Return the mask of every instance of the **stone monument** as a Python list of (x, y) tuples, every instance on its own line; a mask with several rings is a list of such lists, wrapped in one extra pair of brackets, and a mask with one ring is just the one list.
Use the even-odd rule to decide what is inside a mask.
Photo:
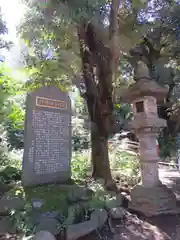
[(173, 192), (164, 185), (163, 185), (159, 179), (158, 165), (159, 157), (156, 148), (156, 140), (159, 132), (161, 128), (166, 126), (166, 121), (158, 117), (157, 108), (157, 100), (163, 100), (167, 92), (167, 89), (158, 85), (156, 82), (142, 78), (132, 85), (121, 94), (121, 98), (126, 102), (134, 104), (133, 105), (134, 118), (130, 124), (130, 129), (133, 129), (139, 139), (140, 147), (140, 154), (141, 176), (141, 183), (137, 185), (132, 189), (131, 194), (131, 202), (129, 208), (143, 213), (147, 216), (151, 216), (156, 215), (163, 213), (175, 213), (177, 209), (176, 206), (176, 198)]
[(42, 87), (38, 90), (27, 95), (26, 112), (25, 127), (24, 146), (25, 144), (24, 151), (22, 173), (22, 182), (24, 186), (49, 183), (64, 182), (71, 178), (71, 167), (70, 163), (71, 157), (71, 102), (67, 93), (60, 91), (56, 86), (45, 86), (47, 87)]

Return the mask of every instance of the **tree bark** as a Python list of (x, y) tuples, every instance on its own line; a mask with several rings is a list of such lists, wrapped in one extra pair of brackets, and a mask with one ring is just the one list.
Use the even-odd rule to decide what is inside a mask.
[(112, 179), (109, 161), (108, 148), (108, 136), (112, 133), (114, 124), (113, 117), (113, 109), (112, 94), (113, 88), (112, 86), (113, 76), (117, 67), (117, 59), (119, 55), (117, 49), (117, 32), (118, 24), (117, 17), (119, 5), (120, 4), (119, 0), (112, 0), (110, 16), (109, 37), (109, 46), (105, 45), (95, 26), (90, 22), (81, 23), (78, 28), (78, 33), (82, 63), (83, 77), (84, 83), (86, 87), (86, 92), (84, 93), (84, 97), (87, 103), (89, 115), (92, 123), (91, 130), (92, 154), (92, 163), (93, 169), (92, 176), (96, 178), (104, 178), (106, 187), (114, 188), (115, 184)]
[(101, 178), (105, 180), (106, 181), (111, 181), (112, 179), (109, 162), (108, 147), (108, 141), (106, 138), (99, 135), (98, 131), (94, 131), (92, 128), (91, 133), (91, 134), (92, 154), (91, 158), (92, 160), (92, 177), (97, 178)]

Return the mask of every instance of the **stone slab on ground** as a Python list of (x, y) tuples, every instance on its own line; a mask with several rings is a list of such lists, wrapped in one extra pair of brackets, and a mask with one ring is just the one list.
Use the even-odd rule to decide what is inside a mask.
[(89, 200), (93, 194), (93, 191), (84, 187), (79, 187), (79, 186), (77, 187), (76, 185), (69, 190), (67, 198), (68, 198), (68, 201), (74, 203), (72, 202), (76, 202), (80, 200)]
[(56, 235), (60, 232), (60, 225), (59, 221), (55, 220), (57, 219), (49, 218), (43, 218), (39, 224), (35, 227), (35, 231), (36, 233), (44, 230), (47, 231), (48, 231), (53, 234)]
[(0, 219), (0, 235), (5, 235), (3, 234), (11, 233), (11, 234), (16, 232), (16, 230), (13, 225), (13, 223), (10, 219), (9, 217), (2, 217), (4, 218)]
[(112, 208), (109, 210), (109, 214), (112, 219), (123, 219), (127, 213), (127, 211), (122, 207), (114, 207), (116, 208)]
[(122, 194), (120, 194), (116, 195), (116, 196), (111, 198), (105, 201), (107, 202), (105, 204), (107, 209), (110, 209), (114, 207), (120, 207), (122, 205), (124, 197)]
[(29, 215), (29, 219), (32, 224), (33, 225), (37, 226), (38, 225), (42, 222), (45, 220), (43, 219), (54, 219), (58, 221), (59, 222), (61, 222), (63, 217), (62, 216), (60, 212), (61, 211), (57, 211), (45, 212), (34, 211)]
[(19, 210), (23, 209), (25, 204), (25, 200), (23, 198), (14, 196), (15, 197), (11, 196), (6, 195), (8, 196), (3, 196), (0, 200), (0, 215), (2, 214), (6, 214), (8, 211), (13, 210)]

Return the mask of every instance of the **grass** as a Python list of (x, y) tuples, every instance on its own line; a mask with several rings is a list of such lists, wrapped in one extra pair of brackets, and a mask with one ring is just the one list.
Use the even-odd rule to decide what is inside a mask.
[(40, 211), (44, 212), (56, 210), (64, 211), (68, 206), (67, 200), (69, 189), (70, 188), (60, 187), (59, 185), (51, 184), (50, 185), (46, 185), (34, 187), (28, 187), (24, 188), (21, 186), (15, 186), (6, 193), (9, 197), (14, 196), (22, 197), (24, 198), (27, 205), (32, 205), (33, 199), (39, 199), (43, 200), (44, 203)]

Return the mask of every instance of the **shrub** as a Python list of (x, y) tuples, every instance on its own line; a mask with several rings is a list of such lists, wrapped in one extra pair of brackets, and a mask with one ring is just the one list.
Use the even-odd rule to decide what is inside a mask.
[(0, 181), (4, 183), (10, 183), (14, 181), (18, 181), (21, 180), (21, 170), (14, 167), (8, 166), (7, 167), (3, 169), (0, 173)]
[(88, 156), (82, 153), (80, 153), (74, 152), (72, 158), (71, 166), (72, 168), (72, 177), (75, 179), (82, 179), (87, 177), (88, 169), (89, 165), (88, 164)]

